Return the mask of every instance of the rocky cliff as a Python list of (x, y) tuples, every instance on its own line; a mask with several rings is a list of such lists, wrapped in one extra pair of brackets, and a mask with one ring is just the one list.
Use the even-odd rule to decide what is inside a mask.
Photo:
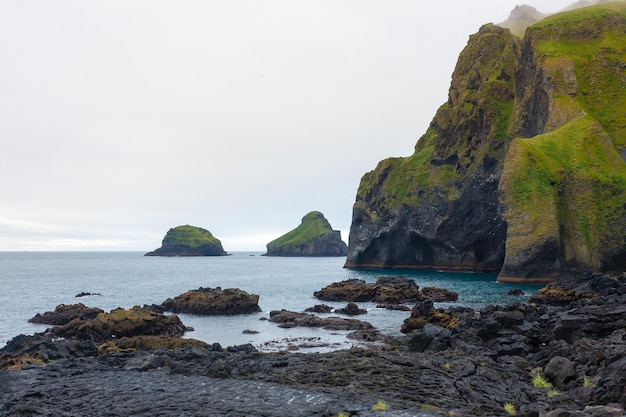
[(168, 231), (162, 242), (162, 246), (154, 251), (145, 254), (145, 256), (223, 256), (227, 254), (222, 247), (220, 240), (214, 237), (208, 230), (193, 226), (186, 225), (173, 228)]
[(626, 270), (626, 150), (626, 32), (626, 6), (621, 2), (553, 15), (528, 28), (523, 41), (505, 29), (487, 24), (470, 38), (457, 63), (450, 86), (448, 102), (439, 108), (427, 132), (418, 140), (412, 157), (386, 159), (361, 179), (354, 206), (346, 267), (367, 267), (432, 268), (452, 270), (498, 271), (502, 281), (554, 279), (563, 268), (580, 266), (609, 271)]
[(347, 252), (347, 245), (341, 239), (340, 232), (333, 229), (323, 214), (318, 211), (313, 211), (304, 216), (300, 225), (291, 231), (267, 244), (267, 251), (266, 256), (345, 256)]

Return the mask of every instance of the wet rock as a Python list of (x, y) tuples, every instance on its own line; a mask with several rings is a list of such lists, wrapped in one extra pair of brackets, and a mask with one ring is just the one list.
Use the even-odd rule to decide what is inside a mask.
[(204, 349), (209, 349), (212, 347), (205, 342), (194, 339), (189, 339), (180, 337), (160, 336), (135, 336), (133, 337), (125, 337), (101, 344), (98, 348), (98, 353), (101, 354), (116, 352), (124, 352), (140, 350), (143, 351), (154, 351), (167, 350), (171, 351), (181, 349), (194, 347)]
[(409, 337), (408, 346), (409, 350), (416, 352), (423, 352), (427, 350), (436, 351), (442, 351), (450, 347), (451, 343), (451, 331), (440, 326), (434, 325), (430, 323), (426, 323), (423, 328), (411, 331), (407, 336)]
[(454, 313), (440, 309), (434, 309), (432, 301), (422, 301), (415, 306), (412, 310), (410, 317), (405, 320), (401, 328), (401, 333), (407, 333), (415, 329), (421, 329), (428, 323), (429, 323), (446, 328), (453, 328), (459, 320)]
[(331, 313), (333, 308), (331, 306), (324, 304), (318, 304), (314, 306), (306, 309), (305, 308), (305, 312), (320, 313)]
[(377, 304), (377, 308), (392, 310), (401, 311), (411, 311), (411, 308), (404, 304), (390, 304), (380, 303), (382, 304)]
[(69, 305), (62, 304), (58, 305), (53, 312), (46, 312), (42, 314), (36, 314), (33, 318), (29, 319), (29, 322), (36, 323), (54, 325), (64, 325), (75, 319), (83, 320), (87, 320), (95, 318), (99, 314), (104, 312), (104, 310), (97, 308), (90, 308), (81, 303)]
[(573, 290), (568, 290), (560, 288), (545, 287), (538, 290), (529, 300), (530, 303), (536, 303), (565, 306), (574, 301), (584, 299), (596, 297), (599, 294), (592, 292), (580, 292)]
[(187, 329), (177, 316), (158, 313), (137, 306), (130, 309), (117, 308), (108, 313), (100, 313), (95, 318), (86, 320), (75, 319), (66, 324), (49, 329), (48, 332), (56, 337), (80, 340), (91, 340), (99, 344), (117, 338), (145, 335), (182, 336)]
[(315, 315), (307, 313), (301, 313), (284, 310), (275, 310), (270, 312), (270, 322), (279, 323), (279, 327), (287, 328), (300, 326), (303, 327), (317, 327), (335, 330), (365, 330), (374, 328), (371, 324), (358, 320), (335, 317), (321, 318)]
[(417, 302), (427, 299), (434, 301), (457, 301), (458, 295), (451, 291), (434, 287), (427, 287), (421, 292), (414, 280), (404, 277), (388, 277), (382, 276), (377, 279), (376, 283), (370, 284), (363, 280), (357, 279), (351, 279), (337, 283), (333, 283), (314, 293), (315, 297), (322, 300), (331, 301), (366, 302), (374, 302), (384, 304), (401, 304), (411, 302)]
[(177, 313), (212, 315), (248, 314), (262, 311), (258, 304), (259, 296), (254, 294), (250, 294), (237, 288), (230, 288), (222, 290), (222, 287), (212, 288), (201, 288), (197, 290), (192, 290), (178, 296), (173, 299), (167, 299), (162, 304), (163, 309)]
[(81, 292), (74, 297), (76, 298), (80, 298), (88, 296), (100, 296), (103, 294), (99, 293)]
[(456, 292), (441, 288), (430, 286), (432, 287), (426, 287), (422, 289), (422, 293), (425, 299), (435, 302), (452, 302), (458, 300), (458, 295)]
[(554, 356), (550, 361), (544, 370), (545, 376), (551, 380), (558, 387), (562, 387), (564, 383), (576, 377), (576, 373), (574, 367), (574, 363), (568, 359), (560, 356)]
[(524, 292), (520, 289), (512, 289), (506, 294), (509, 296), (523, 296), (524, 294)]
[(352, 315), (352, 316), (356, 315), (360, 315), (367, 314), (367, 310), (363, 309), (360, 309), (357, 304), (353, 303), (348, 303), (345, 308), (336, 309), (335, 312), (339, 314)]

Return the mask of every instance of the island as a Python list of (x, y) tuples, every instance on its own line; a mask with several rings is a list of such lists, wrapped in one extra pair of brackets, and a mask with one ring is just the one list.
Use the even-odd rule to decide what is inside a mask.
[(224, 256), (228, 255), (223, 248), (220, 240), (214, 237), (208, 230), (198, 227), (188, 225), (184, 225), (170, 229), (162, 241), (162, 246), (154, 251), (146, 253), (145, 256)]
[(312, 211), (304, 216), (300, 225), (294, 229), (280, 237), (268, 243), (266, 256), (293, 256), (322, 257), (345, 256), (347, 252), (347, 244), (341, 240), (340, 231), (333, 230), (330, 224), (321, 212), (317, 211)]

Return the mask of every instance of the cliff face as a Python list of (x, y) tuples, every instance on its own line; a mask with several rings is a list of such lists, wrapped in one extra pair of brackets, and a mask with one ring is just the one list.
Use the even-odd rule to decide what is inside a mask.
[(557, 15), (543, 20), (529, 29), (523, 41), (501, 28), (488, 24), (472, 37), (460, 56), (452, 78), (448, 102), (439, 109), (426, 133), (418, 142), (412, 157), (386, 159), (362, 178), (354, 207), (346, 267), (387, 267), (501, 271), (500, 280), (544, 280), (554, 278), (563, 267), (582, 266), (605, 270), (624, 270), (626, 261), (626, 170), (624, 145), (626, 138), (626, 36), (623, 30), (626, 6), (611, 4)]
[(323, 214), (317, 211), (313, 211), (304, 216), (300, 225), (296, 228), (275, 240), (267, 244), (267, 251), (266, 256), (308, 256), (312, 257), (325, 256), (345, 256), (347, 251), (347, 245), (341, 240), (340, 231), (331, 230), (333, 229)]
[(216, 238), (207, 230), (193, 226), (186, 225), (173, 228), (168, 231), (162, 242), (162, 246), (154, 251), (145, 254), (145, 256), (225, 256), (227, 254), (222, 247), (220, 240)]

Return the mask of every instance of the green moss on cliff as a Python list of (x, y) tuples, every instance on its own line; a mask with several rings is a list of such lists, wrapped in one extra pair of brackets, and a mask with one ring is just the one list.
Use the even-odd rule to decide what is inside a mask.
[(529, 30), (529, 35), (533, 37), (536, 53), (543, 57), (555, 83), (564, 83), (559, 78), (558, 69), (563, 67), (562, 62), (565, 56), (574, 64), (577, 86), (577, 91), (572, 92), (573, 100), (588, 114), (598, 121), (609, 135), (616, 146), (620, 148), (626, 144), (626, 67), (626, 33), (623, 29), (626, 25), (626, 5), (622, 2), (615, 2), (551, 16), (532, 26)]
[(439, 108), (428, 130), (417, 142), (414, 154), (409, 157), (387, 159), (380, 162), (376, 169), (362, 177), (357, 196), (357, 203), (374, 198), (384, 199), (384, 205), (392, 208), (404, 205), (412, 206), (438, 198), (450, 201), (459, 198), (462, 192), (461, 188), (464, 178), (475, 176), (486, 158), (502, 161), (505, 148), (504, 144), (510, 128), (514, 108), (513, 93), (514, 89), (515, 41), (510, 33), (493, 25), (484, 25), (477, 34), (471, 36), (467, 46), (460, 55), (454, 74), (448, 102)]
[(341, 239), (340, 232), (333, 230), (330, 224), (321, 212), (317, 211), (313, 211), (304, 216), (300, 225), (289, 232), (267, 244), (267, 256), (310, 256), (314, 257), (323, 256), (345, 256), (347, 249), (347, 245)]
[(598, 123), (592, 117), (582, 117), (552, 132), (529, 139), (516, 139), (511, 145), (500, 185), (505, 194), (509, 225), (509, 238), (507, 242), (507, 250), (523, 249), (550, 237), (561, 242), (561, 262), (566, 265), (574, 259), (591, 267), (600, 268), (603, 256), (600, 251), (609, 243), (624, 247), (624, 229), (617, 226), (626, 201), (626, 165), (614, 148), (609, 138)]

